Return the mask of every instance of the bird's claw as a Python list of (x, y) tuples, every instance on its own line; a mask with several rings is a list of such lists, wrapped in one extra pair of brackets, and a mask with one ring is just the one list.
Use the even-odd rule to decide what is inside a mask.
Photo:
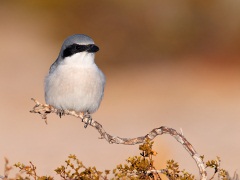
[(56, 113), (60, 118), (64, 115), (64, 110), (62, 109), (58, 109)]
[(85, 113), (82, 120), (83, 123), (84, 119), (87, 119), (87, 122), (85, 122), (84, 128), (88, 128), (86, 127), (90, 124), (91, 126), (92, 121), (92, 117), (91, 116), (88, 112), (86, 113)]

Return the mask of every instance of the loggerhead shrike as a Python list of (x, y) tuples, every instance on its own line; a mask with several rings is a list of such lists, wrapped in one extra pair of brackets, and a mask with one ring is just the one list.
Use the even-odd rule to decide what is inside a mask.
[[(104, 94), (105, 77), (101, 70), (97, 66), (94, 61), (95, 57), (95, 53), (100, 49), (95, 45), (93, 40), (89, 36), (82, 34), (77, 34), (69, 37), (65, 40), (60, 51), (59, 55), (57, 59), (51, 66), (48, 74), (45, 79), (45, 99), (46, 103), (58, 109), (65, 110), (73, 110), (78, 113), (89, 114), (94, 113), (98, 109)], [(87, 124), (84, 126), (87, 127)]]

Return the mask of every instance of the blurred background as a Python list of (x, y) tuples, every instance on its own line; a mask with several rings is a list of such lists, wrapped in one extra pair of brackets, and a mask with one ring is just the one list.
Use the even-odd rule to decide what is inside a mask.
[[(52, 115), (48, 116), (48, 125), (36, 114), (28, 113), (34, 104), (29, 98), (33, 97), (44, 103), (44, 91), (43, 82), (50, 66), (56, 59), (63, 41), (68, 36), (78, 33), (86, 34), (92, 37), (100, 49), (96, 56), (96, 62), (105, 74), (107, 78), (104, 98), (100, 108), (93, 116), (94, 120), (99, 121), (110, 134), (122, 137), (135, 137), (144, 135), (154, 128), (164, 125), (178, 130), (182, 129), (185, 136), (192, 144), (200, 155), (205, 155), (205, 159), (213, 159), (217, 156), (221, 157), (222, 161), (221, 165), (232, 174), (239, 168), (240, 160), (240, 50), (240, 1), (232, 0), (204, 1), (154, 0), (150, 1), (136, 0), (127, 1), (105, 0), (92, 1), (82, 0), (74, 0), (70, 1), (54, 0), (49, 1), (35, 0), (14, 1), (0, 0), (0, 9), (0, 130), (1, 149), (0, 154), (0, 176), (4, 172), (4, 157), (8, 158), (11, 164), (18, 162), (27, 163), (31, 161), (36, 165), (38, 174), (55, 176), (54, 169), (63, 163), (69, 154), (75, 154), (87, 166), (96, 166), (99, 170), (112, 169), (130, 156), (139, 155), (138, 145), (132, 146), (109, 144), (104, 140), (99, 140), (97, 131), (90, 127), (84, 129), (84, 124), (78, 119), (67, 116), (62, 118)], [(178, 142), (167, 134), (156, 138), (154, 148), (158, 153), (156, 160), (156, 168), (164, 168), (167, 159), (175, 159), (181, 167), (198, 176), (198, 169), (193, 160)]]

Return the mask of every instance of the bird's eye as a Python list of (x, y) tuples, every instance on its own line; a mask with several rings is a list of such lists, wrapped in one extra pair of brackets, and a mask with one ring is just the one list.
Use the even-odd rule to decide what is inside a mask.
[(76, 45), (75, 47), (78, 52), (82, 52), (86, 50), (86, 46), (84, 45)]
[(78, 50), (80, 50), (81, 49), (80, 45), (77, 45), (74, 47)]

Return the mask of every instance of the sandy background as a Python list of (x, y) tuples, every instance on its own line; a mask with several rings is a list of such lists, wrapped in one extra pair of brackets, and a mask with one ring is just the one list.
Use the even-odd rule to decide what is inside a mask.
[[(225, 0), (208, 2), (174, 1), (154, 1), (150, 3), (143, 1), (78, 1), (24, 1), (2, 1), (0, 3), (0, 145), (0, 175), (4, 166), (4, 157), (8, 158), (12, 164), (18, 162), (27, 163), (31, 160), (37, 167), (37, 172), (41, 175), (48, 175), (55, 176), (54, 169), (63, 163), (69, 154), (74, 154), (88, 166), (95, 166), (101, 170), (113, 168), (130, 156), (138, 155), (138, 146), (110, 145), (104, 140), (98, 140), (99, 134), (91, 127), (84, 129), (82, 124), (78, 119), (67, 117), (60, 119), (54, 115), (49, 116), (47, 125), (42, 121), (39, 115), (28, 113), (34, 104), (30, 100), (31, 96), (44, 103), (43, 80), (50, 66), (58, 55), (62, 42), (67, 36), (77, 33), (84, 33), (91, 36), (100, 49), (96, 56), (96, 61), (107, 77), (107, 81), (104, 99), (99, 110), (93, 115), (94, 119), (101, 123), (110, 134), (125, 137), (133, 137), (144, 135), (154, 128), (164, 125), (178, 130), (182, 128), (185, 136), (193, 145), (198, 152), (205, 155), (206, 159), (213, 159), (219, 155), (222, 160), (222, 167), (229, 170), (230, 174), (239, 169), (240, 155), (240, 57), (239, 51), (240, 39), (240, 2)], [(174, 159), (179, 162), (182, 167), (198, 176), (198, 171), (194, 162), (182, 146), (171, 137), (165, 135), (155, 139), (154, 149), (158, 152), (157, 164), (158, 168), (163, 168), (167, 159)]]

